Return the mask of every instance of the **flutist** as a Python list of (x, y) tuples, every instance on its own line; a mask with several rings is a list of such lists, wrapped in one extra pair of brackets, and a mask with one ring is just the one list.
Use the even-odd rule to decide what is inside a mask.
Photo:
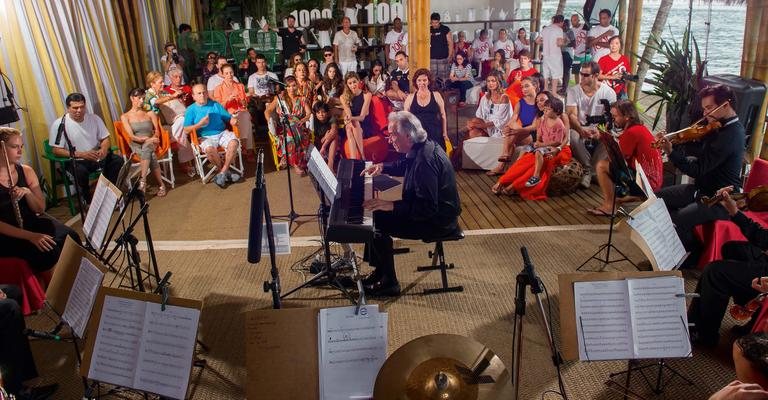
[(45, 208), (45, 200), (36, 173), (31, 167), (21, 164), (23, 152), (23, 143), (20, 131), (13, 128), (0, 127), (0, 141), (3, 149), (0, 153), (0, 257), (14, 257), (26, 260), (33, 272), (48, 274), (57, 261), (66, 236), (70, 236), (79, 242), (79, 237), (73, 230), (44, 214)]

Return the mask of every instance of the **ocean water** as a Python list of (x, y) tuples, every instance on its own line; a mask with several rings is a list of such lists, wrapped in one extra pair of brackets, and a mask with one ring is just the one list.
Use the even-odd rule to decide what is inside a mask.
[[(715, 1), (711, 6), (711, 17), (707, 1), (694, 0), (691, 26), (694, 37), (698, 43), (702, 58), (707, 57), (709, 74), (739, 74), (741, 60), (746, 10), (746, 6), (728, 6)], [(680, 41), (687, 24), (689, 2), (685, 0), (675, 0), (667, 20), (667, 26), (661, 36), (666, 39), (673, 38)], [(639, 53), (642, 54), (643, 48), (655, 19), (658, 8), (658, 1), (650, 0), (645, 0), (643, 4), (643, 13)], [(545, 1), (542, 8), (543, 25), (547, 24), (556, 11), (558, 1)], [(564, 14), (567, 18), (575, 12), (582, 13), (584, 1), (570, 1), (566, 2), (566, 8)], [(523, 0), (518, 14), (519, 18), (526, 18), (530, 16), (529, 1)], [(707, 36), (707, 21), (711, 21), (709, 35)]]

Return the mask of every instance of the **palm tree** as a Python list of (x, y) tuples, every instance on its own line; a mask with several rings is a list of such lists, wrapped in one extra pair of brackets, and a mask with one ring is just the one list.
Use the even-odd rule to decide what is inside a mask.
[(661, 0), (650, 34), (638, 64), (638, 69), (637, 74), (639, 77), (638, 83), (635, 87), (634, 99), (638, 99), (642, 92), (642, 82), (644, 81), (649, 65), (645, 60), (653, 60), (657, 48), (659, 44), (656, 38), (660, 38), (668, 17), (671, 8), (674, 0)]
[(563, 14), (566, 3), (566, 0), (559, 0), (556, 13), (554, 14), (557, 15), (561, 15)]

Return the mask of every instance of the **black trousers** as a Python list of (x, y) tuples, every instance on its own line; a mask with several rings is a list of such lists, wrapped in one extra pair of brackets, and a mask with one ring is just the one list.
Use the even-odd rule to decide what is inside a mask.
[(396, 217), (392, 212), (376, 211), (374, 215), (374, 225), (376, 230), (373, 241), (366, 245), (365, 254), (365, 259), (372, 266), (376, 267), (375, 275), (381, 280), (396, 283), (397, 279), (394, 265), (393, 246), (393, 236), (404, 239), (423, 240), (431, 238), (444, 236), (456, 229), (456, 222), (442, 226), (421, 222), (417, 222), (407, 219)]
[(16, 394), (22, 389), (22, 383), (38, 376), (28, 339), (24, 334), (25, 323), (20, 306), (22, 299), (22, 292), (18, 287), (11, 285), (0, 285), (0, 289), (6, 294), (7, 298), (0, 300), (0, 370), (6, 391)]
[(41, 272), (49, 270), (56, 264), (58, 260), (65, 241), (68, 236), (73, 238), (78, 243), (80, 243), (80, 239), (77, 233), (69, 227), (54, 219), (45, 215), (34, 217), (27, 217), (24, 221), (24, 228), (29, 231), (46, 234), (53, 237), (56, 245), (52, 250), (44, 252), (40, 250), (30, 242), (26, 240), (0, 235), (0, 257), (15, 257), (23, 259), (27, 261), (31, 269), (36, 272)]
[(735, 303), (744, 305), (760, 293), (751, 288), (751, 283), (754, 278), (768, 276), (768, 257), (758, 248), (746, 242), (728, 242), (722, 246), (723, 260), (714, 262), (706, 266), (695, 291), (702, 297), (692, 299), (688, 312), (689, 322), (693, 323), (702, 340), (716, 342), (719, 337), (720, 326), (728, 306), (729, 300), (732, 296)]
[[(666, 187), (661, 189), (655, 194), (660, 198), (664, 200), (676, 230), (686, 250), (696, 254), (700, 248), (700, 244), (694, 234), (694, 227), (698, 225), (703, 224), (717, 220), (725, 220), (729, 219), (728, 214), (724, 207), (718, 204), (710, 207), (698, 201), (695, 184), (682, 184)], [(688, 257), (692, 259), (696, 257)], [(694, 262), (698, 260), (691, 260)]]
[[(123, 165), (124, 161), (120, 156), (116, 155), (110, 151), (106, 157), (99, 162), (84, 160), (77, 160), (77, 168), (73, 175), (76, 177), (82, 194), (86, 202), (90, 203), (92, 196), (90, 192), (90, 188), (88, 175), (101, 169), (103, 175), (111, 182), (117, 186), (117, 178), (120, 170)], [(72, 163), (67, 163), (67, 168), (72, 174)]]
[(562, 52), (563, 62), (563, 92), (567, 91), (569, 83), (573, 59), (569, 52)]

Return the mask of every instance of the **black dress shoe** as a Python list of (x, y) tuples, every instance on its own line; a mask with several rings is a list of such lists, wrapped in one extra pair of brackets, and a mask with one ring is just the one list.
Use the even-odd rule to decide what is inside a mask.
[[(350, 276), (344, 276), (337, 279), (340, 285), (345, 288), (356, 288), (357, 284), (355, 280)], [(367, 287), (378, 281), (380, 278), (374, 273), (369, 274), (362, 279), (362, 284)]]
[(24, 389), (17, 397), (17, 399), (22, 400), (47, 400), (58, 390), (59, 386), (57, 383), (52, 384)]
[(392, 297), (399, 296), (401, 292), (401, 288), (398, 282), (385, 281), (381, 280), (365, 286), (365, 291), (367, 295), (374, 297)]

